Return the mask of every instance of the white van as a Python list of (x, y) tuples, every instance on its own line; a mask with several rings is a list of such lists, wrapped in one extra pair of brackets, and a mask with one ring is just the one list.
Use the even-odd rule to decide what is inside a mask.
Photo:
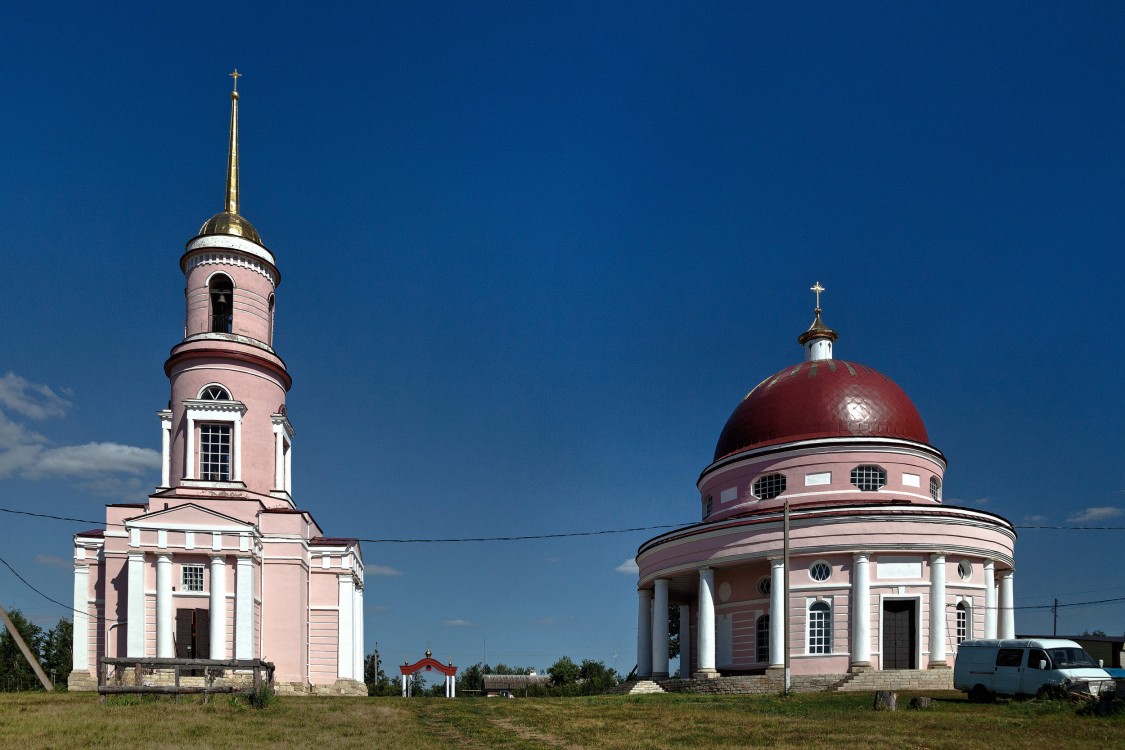
[(1115, 683), (1108, 673), (1075, 642), (1062, 639), (1031, 639), (997, 640), (967, 640), (958, 645), (954, 671), (954, 688), (968, 692), (969, 700), (984, 701), (996, 696), (1034, 695), (1044, 686), (1050, 684), (1071, 683), (1085, 684), (1090, 692), (1096, 695), (1105, 690), (1114, 690)]

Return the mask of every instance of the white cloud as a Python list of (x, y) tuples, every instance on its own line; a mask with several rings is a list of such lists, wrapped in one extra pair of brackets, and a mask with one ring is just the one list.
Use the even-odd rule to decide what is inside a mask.
[(36, 554), (35, 558), (35, 562), (42, 565), (66, 569), (72, 569), (74, 564), (73, 560), (53, 555)]
[(469, 620), (461, 619), (450, 619), (443, 622), (446, 627), (475, 627), (475, 623)]
[(0, 407), (36, 421), (40, 421), (52, 417), (62, 417), (71, 403), (56, 394), (49, 386), (32, 383), (9, 371), (0, 380)]
[(0, 380), (0, 479), (16, 476), (26, 479), (66, 478), (73, 481), (84, 490), (100, 496), (113, 497), (142, 494), (147, 480), (152, 480), (160, 469), (161, 457), (158, 451), (110, 442), (93, 442), (80, 445), (56, 445), (45, 436), (13, 420), (13, 416), (39, 421), (65, 416), (72, 403), (48, 386), (31, 382), (9, 371)]
[(616, 571), (622, 573), (632, 575), (639, 573), (639, 568), (634, 558), (628, 558), (621, 564), (615, 568)]
[(1119, 508), (1110, 506), (1102, 506), (1098, 507), (1090, 507), (1067, 519), (1072, 522), (1085, 522), (1098, 521), (1125, 515), (1125, 511)]
[(366, 565), (364, 568), (365, 575), (391, 577), (402, 575), (401, 571), (390, 566), (380, 565)]

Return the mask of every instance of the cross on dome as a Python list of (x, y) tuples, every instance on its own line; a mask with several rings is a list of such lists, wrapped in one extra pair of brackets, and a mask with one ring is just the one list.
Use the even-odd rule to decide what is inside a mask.
[(237, 93), (237, 81), (239, 77), (243, 77), (244, 74), (238, 72), (237, 68), (236, 68), (228, 75), (233, 78), (233, 93)]
[(825, 291), (825, 288), (820, 285), (819, 281), (816, 281), (812, 287), (809, 289), (814, 292), (816, 296), (816, 311), (820, 313), (820, 294)]

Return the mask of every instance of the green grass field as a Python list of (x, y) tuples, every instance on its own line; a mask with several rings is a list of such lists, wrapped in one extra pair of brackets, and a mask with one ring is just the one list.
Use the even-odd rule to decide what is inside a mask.
[(530, 699), (284, 698), (259, 711), (227, 698), (216, 698), (208, 705), (186, 702), (178, 706), (166, 699), (113, 699), (104, 706), (91, 694), (0, 693), (0, 742), (14, 750), (45, 748), (366, 748), (438, 749), (531, 748), (902, 748), (957, 749), (1112, 748), (1125, 746), (1125, 715), (1110, 717), (1081, 716), (1064, 703), (1012, 702), (989, 705), (970, 704), (958, 693), (936, 694), (933, 708), (923, 711), (905, 709), (910, 694), (900, 694), (898, 712), (873, 712), (871, 694), (811, 694), (792, 696), (713, 697), (674, 695)]

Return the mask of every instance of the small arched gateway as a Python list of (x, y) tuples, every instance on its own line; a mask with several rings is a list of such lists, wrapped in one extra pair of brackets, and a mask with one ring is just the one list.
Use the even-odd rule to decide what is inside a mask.
[(399, 668), (402, 675), (402, 697), (412, 697), (412, 682), (409, 678), (418, 672), (423, 671), (429, 672), (435, 670), (445, 674), (445, 698), (452, 698), (456, 697), (456, 687), (455, 678), (458, 668), (450, 662), (445, 666), (432, 657), (432, 652), (427, 649), (424, 658), (413, 664), (406, 663)]

